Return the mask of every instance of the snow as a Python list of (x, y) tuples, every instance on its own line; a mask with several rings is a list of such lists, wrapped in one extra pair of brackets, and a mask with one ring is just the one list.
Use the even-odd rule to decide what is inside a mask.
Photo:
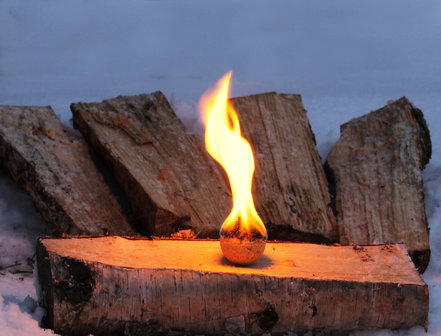
[(38, 322), (42, 317), (44, 313), (43, 309), (39, 307), (36, 301), (36, 291), (32, 277), (21, 277), (7, 272), (5, 275), (0, 277), (0, 286), (1, 290), (0, 303), (0, 334), (3, 336), (21, 336), (36, 335), (41, 336), (56, 335), (50, 330), (39, 329)]
[[(182, 1), (114, 0), (34, 0), (0, 0), (0, 104), (33, 105), (51, 105), (64, 122), (71, 127), (69, 104), (78, 101), (96, 101), (124, 94), (135, 94), (162, 90), (171, 101), (177, 112), (192, 131), (201, 130), (195, 106), (201, 94), (228, 70), (233, 69), (233, 94), (237, 96), (266, 91), (301, 93), (317, 140), (320, 154), (324, 157), (338, 138), (340, 124), (383, 106), (388, 101), (405, 95), (423, 111), (432, 134), (433, 156), (424, 173), (427, 212), (431, 231), (432, 258), (424, 277), (430, 292), (429, 335), (441, 335), (441, 134), (435, 131), (441, 120), (441, 2), (433, 0), (418, 2), (407, 0), (373, 0), (364, 2), (349, 0), (326, 1), (250, 0), (237, 1), (195, 0)], [(52, 334), (37, 327), (42, 312), (35, 304), (36, 296), (32, 273), (36, 237), (50, 234), (24, 192), (14, 184), (6, 172), (0, 170), (0, 335)], [(405, 331), (360, 332), (355, 335), (425, 335), (424, 329), (418, 327)]]

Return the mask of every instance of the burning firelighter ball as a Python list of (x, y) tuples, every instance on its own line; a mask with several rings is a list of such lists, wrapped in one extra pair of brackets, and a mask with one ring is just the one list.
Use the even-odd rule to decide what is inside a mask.
[(255, 167), (253, 152), (250, 145), (246, 139), (242, 137), (240, 127), (238, 115), (228, 100), (231, 71), (219, 80), (216, 92), (205, 94), (202, 98), (200, 104), (201, 114), (206, 127), (205, 132), (205, 143), (208, 153), (223, 166), (228, 176), (233, 196), (233, 208), (222, 226), (220, 234), (220, 244), (223, 254), (230, 262), (240, 265), (248, 265), (253, 263), (264, 253), (267, 234), (265, 227), (255, 208), (252, 193), (252, 180)]
[(258, 260), (263, 253), (265, 249), (266, 243), (266, 239), (260, 236), (258, 237), (253, 237), (250, 235), (234, 236), (221, 233), (220, 238), (220, 243), (221, 249), (224, 255), (231, 263), (239, 265), (249, 265), (253, 263)]

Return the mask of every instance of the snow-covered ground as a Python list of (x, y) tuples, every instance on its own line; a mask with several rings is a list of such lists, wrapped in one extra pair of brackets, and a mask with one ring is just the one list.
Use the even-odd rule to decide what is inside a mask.
[[(96, 101), (122, 94), (134, 94), (162, 90), (170, 99), (183, 120), (193, 129), (197, 129), (196, 103), (200, 95), (226, 71), (233, 69), (233, 95), (273, 91), (302, 94), (305, 105), (323, 157), (338, 138), (340, 124), (382, 106), (388, 101), (405, 95), (424, 112), (432, 134), (433, 156), (424, 173), (427, 210), (431, 232), (432, 259), (424, 277), (430, 292), (429, 335), (441, 335), (441, 136), (437, 129), (441, 122), (441, 1), (375, 0), (366, 1), (342, 0), (331, 1), (247, 0), (240, 1), (192, 0), (133, 0), (129, 1), (113, 0), (0, 0), (0, 104), (51, 105), (66, 124), (70, 123), (69, 103), (79, 101)], [(44, 223), (34, 209), (26, 194), (14, 184), (6, 172), (0, 169), (0, 335), (52, 335), (51, 331), (39, 329), (38, 321), (43, 311), (36, 305), (36, 291), (32, 274), (35, 242), (37, 237), (48, 233)], [(381, 335), (425, 335), (423, 328), (419, 327), (408, 331), (380, 331)], [(367, 332), (356, 335), (372, 335), (376, 333)]]

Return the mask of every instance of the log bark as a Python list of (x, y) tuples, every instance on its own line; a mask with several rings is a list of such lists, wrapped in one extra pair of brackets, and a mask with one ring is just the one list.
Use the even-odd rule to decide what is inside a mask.
[(244, 136), (250, 142), (255, 155), (256, 167), (253, 188), (253, 193), (257, 210), (268, 228), (270, 239), (321, 242), (338, 240), (338, 229), (331, 205), (331, 199), (328, 190), (328, 185), (320, 157), (316, 147), (315, 137), (311, 129), (300, 95), (292, 94), (278, 94), (274, 92), (231, 99), (232, 104), (238, 113)]
[(268, 332), (279, 333), (290, 331), (300, 333), (310, 330), (329, 332), (336, 330), (374, 329), (398, 329), (427, 324), (428, 306), (428, 289), (413, 265), (403, 245), (359, 246), (331, 246), (296, 243), (267, 243), (265, 254), (255, 264), (248, 267), (237, 267), (228, 263), (221, 253), (218, 241), (203, 241), (127, 239), (119, 237), (40, 239), (37, 248), (38, 271), (41, 288), (41, 303), (46, 309), (47, 314), (43, 321), (44, 325), (64, 335), (155, 334), (166, 333), (187, 334), (258, 333)]
[(128, 223), (116, 199), (105, 183), (102, 176), (96, 168), (89, 154), (87, 145), (85, 141), (71, 134), (63, 125), (50, 107), (0, 106), (0, 161), (9, 171), (16, 182), (23, 186), (30, 196), (37, 210), (42, 216), (55, 235), (68, 234), (72, 235), (87, 234), (97, 235), (112, 234), (119, 234), (130, 235), (135, 233), (133, 229)]
[(74, 124), (109, 166), (118, 182), (124, 191), (130, 204), (139, 231), (145, 234), (168, 235), (178, 230), (193, 229), (202, 236), (217, 236), (221, 225), (229, 213), (231, 205), (231, 195), (227, 181), (222, 172), (209, 157), (196, 136), (188, 134), (161, 91), (137, 96), (124, 96), (106, 100), (101, 103), (78, 103), (70, 105), (74, 119)]
[(340, 139), (330, 152), (327, 159), (327, 165), (335, 183), (336, 197), (336, 207), (340, 236), (340, 242), (344, 244), (405, 243), (413, 260), (421, 273), (427, 267), (430, 257), (429, 235), (424, 200), (422, 170), (431, 158), (431, 144), (429, 131), (421, 111), (413, 106), (407, 98), (403, 97), (380, 109), (342, 125)]
[[(119, 97), (98, 103), (78, 103), (71, 106), (74, 117), (74, 124), (109, 165), (126, 193), (143, 232), (159, 235), (167, 235), (179, 230), (192, 229), (202, 237), (217, 237), (219, 228), (231, 209), (231, 195), (224, 171), (206, 152), (199, 138), (188, 134), (163, 95), (157, 92), (152, 94), (129, 97)], [(244, 133), (248, 137), (255, 152), (256, 170), (253, 191), (258, 210), (268, 228), (270, 238), (287, 240), (332, 241), (337, 239), (336, 223), (330, 204), (327, 183), (306, 114), (299, 95), (279, 95), (274, 92), (260, 95), (233, 99), (232, 103), (237, 109)]]

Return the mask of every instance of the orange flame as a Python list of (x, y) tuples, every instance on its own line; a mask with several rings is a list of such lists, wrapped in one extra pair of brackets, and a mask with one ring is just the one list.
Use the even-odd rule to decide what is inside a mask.
[(214, 91), (205, 93), (201, 99), (200, 106), (202, 118), (205, 124), (205, 143), (207, 151), (214, 159), (220, 163), (227, 173), (233, 197), (233, 207), (231, 212), (222, 225), (221, 231), (230, 232), (239, 225), (240, 234), (257, 232), (266, 238), (266, 229), (255, 208), (252, 195), (252, 180), (255, 167), (253, 153), (250, 145), (246, 139), (242, 137), (240, 127), (239, 120), (236, 112), (228, 100), (230, 81), (232, 73), (231, 70), (219, 80)]

